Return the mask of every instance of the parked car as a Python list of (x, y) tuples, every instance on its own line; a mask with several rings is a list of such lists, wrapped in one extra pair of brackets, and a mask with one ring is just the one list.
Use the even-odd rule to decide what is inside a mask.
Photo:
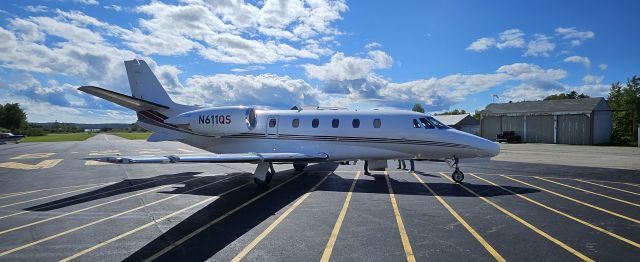
[(521, 141), (521, 136), (516, 134), (515, 131), (503, 131), (502, 134), (497, 134), (497, 136), (496, 141), (499, 143), (505, 142), (510, 143), (520, 143)]

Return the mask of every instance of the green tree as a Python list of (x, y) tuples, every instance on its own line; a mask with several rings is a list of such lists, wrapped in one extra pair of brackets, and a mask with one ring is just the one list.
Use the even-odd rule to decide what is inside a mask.
[(23, 130), (28, 127), (26, 113), (21, 109), (18, 103), (8, 103), (0, 108), (2, 113), (0, 113), (0, 126), (10, 130), (13, 132), (17, 132)]
[(485, 109), (481, 109), (479, 110), (475, 110), (474, 115), (473, 113), (473, 118), (477, 119), (475, 120), (480, 120), (481, 117), (480, 116), (481, 111)]
[(417, 112), (424, 113), (425, 111), (421, 104), (416, 103), (413, 107), (412, 110), (413, 111)]
[(467, 112), (463, 109), (455, 109), (453, 110), (440, 113), (436, 113), (433, 115), (453, 115), (466, 114)]
[(635, 141), (637, 136), (637, 125), (640, 118), (640, 77), (634, 76), (630, 79), (628, 79), (626, 85), (624, 86), (619, 82), (612, 84), (608, 98), (609, 105), (613, 111), (613, 121), (612, 142), (618, 144), (626, 144)]
[(579, 94), (575, 91), (571, 91), (567, 93), (553, 94), (548, 96), (543, 99), (544, 100), (554, 100), (571, 99), (587, 98), (591, 97), (583, 93)]

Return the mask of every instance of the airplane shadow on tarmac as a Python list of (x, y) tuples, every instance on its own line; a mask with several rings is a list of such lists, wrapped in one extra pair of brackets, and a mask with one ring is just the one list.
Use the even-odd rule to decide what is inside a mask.
[[(227, 213), (268, 190), (268, 188), (250, 184), (221, 196), (223, 192), (249, 182), (251, 177), (249, 173), (235, 173), (222, 176), (208, 176), (186, 182), (183, 187), (175, 188), (171, 191), (161, 192), (171, 194), (194, 194), (220, 197), (194, 213), (126, 258), (125, 261), (141, 261), (169, 247), (168, 251), (157, 259), (168, 261), (202, 261), (208, 259), (252, 229), (269, 218), (307, 192), (325, 176), (330, 176), (315, 191), (340, 192), (348, 192), (353, 179), (346, 179), (333, 173), (339, 165), (333, 163), (322, 163), (308, 166), (303, 174), (251, 203), (230, 214)], [(27, 210), (36, 211), (52, 210), (129, 192), (140, 191), (163, 185), (182, 184), (186, 180), (197, 177), (200, 172), (188, 172), (143, 179), (129, 179), (94, 191), (28, 208)], [(358, 179), (354, 193), (371, 193), (388, 194), (388, 188), (383, 174), (374, 172), (373, 179)], [(393, 174), (389, 176), (395, 195), (433, 196), (418, 181), (412, 182), (395, 180)], [(444, 179), (442, 183), (428, 183), (429, 187), (439, 196), (462, 197), (476, 197), (459, 186)], [(468, 187), (484, 197), (489, 197), (512, 194), (495, 186), (464, 183)], [(272, 188), (300, 173), (291, 169), (278, 172), (271, 183)], [(503, 186), (519, 194), (535, 193), (540, 191), (531, 188)], [(417, 172), (421, 177), (441, 177), (431, 174)], [(191, 189), (216, 181), (222, 181), (196, 190)], [(228, 214), (216, 223), (207, 227), (206, 225), (226, 214)], [(173, 243), (190, 235), (191, 236), (177, 245)]]

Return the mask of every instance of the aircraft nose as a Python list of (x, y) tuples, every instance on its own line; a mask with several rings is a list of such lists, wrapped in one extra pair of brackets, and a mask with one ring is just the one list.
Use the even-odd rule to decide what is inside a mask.
[(481, 149), (486, 156), (491, 157), (498, 155), (500, 152), (500, 147), (498, 143), (486, 140), (485, 140), (481, 148)]

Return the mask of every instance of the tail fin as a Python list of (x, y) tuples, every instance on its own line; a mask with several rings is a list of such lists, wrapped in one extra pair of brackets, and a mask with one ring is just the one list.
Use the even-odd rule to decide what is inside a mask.
[(131, 91), (133, 97), (144, 100), (171, 107), (175, 105), (152, 71), (144, 60), (139, 60), (136, 59), (128, 61), (124, 61)]

